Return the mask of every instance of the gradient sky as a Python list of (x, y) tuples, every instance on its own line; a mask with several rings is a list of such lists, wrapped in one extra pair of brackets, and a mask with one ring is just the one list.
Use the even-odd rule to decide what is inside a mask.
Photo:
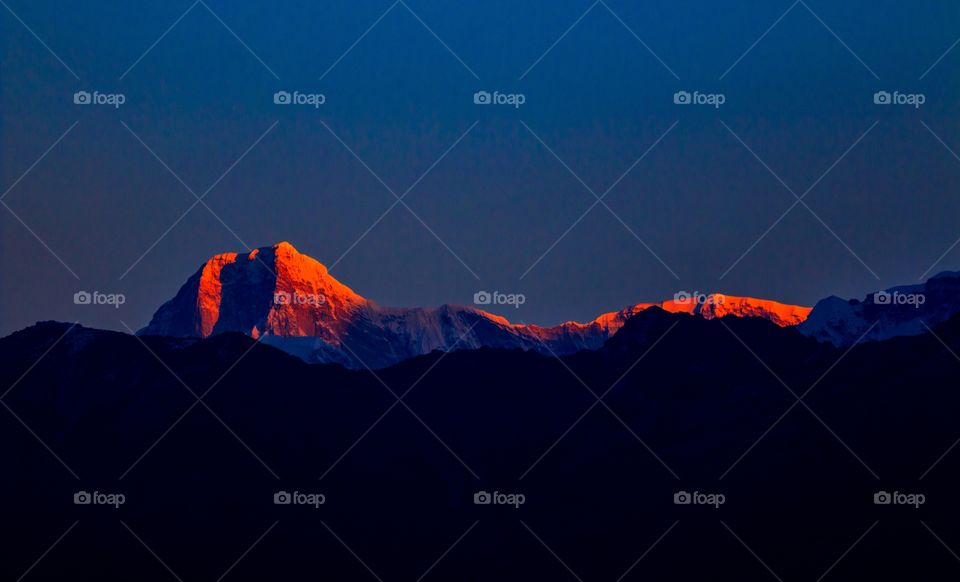
[[(524, 307), (495, 309), (513, 320), (546, 324), (585, 319), (634, 303), (668, 298), (679, 290), (719, 291), (809, 305), (829, 294), (853, 296), (918, 279), (960, 236), (960, 163), (942, 143), (960, 152), (958, 81), (960, 13), (954, 2), (849, 1), (633, 2), (610, 0), (601, 5), (579, 0), (542, 2), (409, 0), (390, 9), (392, 0), (338, 2), (226, 0), (141, 2), (5, 0), (14, 14), (0, 6), (0, 190), (9, 209), (0, 207), (0, 335), (48, 318), (113, 329), (139, 328), (211, 254), (287, 241), (328, 265), (342, 282), (384, 305), (468, 304), (478, 289), (525, 293)], [(400, 196), (462, 136), (462, 140), (405, 196), (412, 213), (399, 205), (346, 254), (396, 198), (333, 136), (331, 130)], [(676, 127), (603, 198), (611, 210), (598, 205), (531, 270), (531, 266), (596, 200), (587, 187), (600, 196), (676, 122)], [(319, 109), (272, 104), (275, 90), (324, 93), (328, 101)], [(480, 89), (526, 95), (522, 108), (475, 106), (472, 93)], [(126, 294), (122, 308), (75, 306), (71, 296), (79, 290)], [(72, 104), (77, 90), (125, 93), (121, 109)], [(877, 90), (925, 94), (922, 108), (873, 105)], [(673, 105), (678, 90), (725, 94), (722, 108)], [(196, 199), (133, 135), (133, 131), (198, 196), (217, 183), (203, 201), (162, 237)], [(727, 270), (796, 200), (779, 179), (805, 199), (762, 239), (732, 270)], [(945, 256), (930, 273), (960, 268), (960, 246)], [(16, 182), (73, 123), (80, 122), (20, 182)], [(871, 132), (822, 179), (823, 174), (872, 126)], [(222, 175), (262, 136), (258, 144), (218, 182)]]

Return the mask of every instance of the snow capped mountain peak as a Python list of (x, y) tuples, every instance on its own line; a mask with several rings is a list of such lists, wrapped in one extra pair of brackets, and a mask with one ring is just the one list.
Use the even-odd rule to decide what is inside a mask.
[(781, 327), (785, 327), (797, 325), (805, 320), (812, 308), (785, 304), (776, 301), (714, 293), (703, 295), (689, 295), (680, 293), (674, 299), (656, 303), (639, 304), (630, 309), (638, 311), (655, 305), (670, 313), (685, 313), (701, 316), (707, 319), (721, 318), (725, 316), (748, 317), (757, 317), (769, 320)]
[(853, 299), (847, 300), (834, 296), (823, 299), (817, 303), (807, 319), (798, 329), (803, 333), (819, 340), (842, 346), (850, 345), (862, 337), (864, 341), (922, 334), (960, 311), (960, 272), (941, 272), (923, 283), (893, 287), (868, 295), (862, 300)]
[(213, 256), (185, 283), (176, 296), (157, 311), (149, 325), (139, 333), (148, 335), (191, 336), (205, 337), (224, 331), (238, 331), (249, 335), (304, 336), (325, 336), (335, 331), (336, 325), (367, 305), (368, 301), (331, 276), (324, 265), (310, 257), (300, 253), (289, 243), (283, 242), (272, 246), (254, 249), (247, 254), (223, 253)]
[(584, 349), (597, 349), (637, 313), (654, 306), (672, 313), (685, 313), (710, 319), (724, 316), (761, 317), (781, 326), (796, 325), (805, 319), (811, 308), (781, 304), (773, 301), (717, 294), (682, 296), (658, 303), (644, 303), (602, 315), (588, 323), (568, 322), (551, 327), (510, 323), (507, 319), (470, 306), (444, 305), (432, 308), (385, 308), (361, 296), (332, 276), (322, 263), (297, 251), (288, 241), (242, 253), (223, 253), (213, 256), (190, 277), (174, 298), (160, 307), (141, 335), (204, 337), (230, 331), (243, 333), (313, 362), (338, 362), (354, 368), (381, 367), (436, 350), (488, 347), (534, 350), (549, 354), (565, 354)]

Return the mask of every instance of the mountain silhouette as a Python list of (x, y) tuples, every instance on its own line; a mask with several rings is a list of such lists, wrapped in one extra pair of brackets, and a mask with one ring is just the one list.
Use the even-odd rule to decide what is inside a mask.
[[(459, 579), (467, 571), (477, 579), (564, 579), (568, 574), (537, 537), (584, 580), (617, 579), (669, 528), (674, 528), (624, 579), (716, 579), (767, 580), (771, 576), (727, 529), (731, 530), (774, 570), (798, 579), (817, 579), (876, 521), (875, 529), (831, 573), (839, 579), (953, 579), (955, 560), (923, 528), (920, 519), (949, 544), (960, 539), (960, 526), (943, 517), (959, 510), (960, 455), (943, 455), (957, 439), (957, 361), (949, 351), (960, 352), (960, 318), (949, 318), (930, 333), (840, 348), (758, 318), (706, 318), (650, 308), (633, 315), (602, 347), (556, 358), (531, 351), (482, 348), (418, 356), (373, 373), (332, 364), (310, 364), (238, 332), (226, 331), (203, 338), (141, 337), (45, 321), (0, 340), (0, 382), (13, 388), (2, 400), (22, 421), (0, 422), (5, 477), (0, 482), (7, 528), (21, 533), (8, 542), (6, 555), (31, 557), (74, 521), (80, 522), (34, 574), (58, 580), (80, 571), (102, 580), (137, 573), (143, 581), (170, 577), (120, 525), (120, 519), (175, 571), (203, 579), (216, 576), (273, 523), (276, 527), (243, 561), (244, 578), (287, 579), (312, 568), (334, 579), (365, 579), (370, 575), (338, 538), (383, 579), (416, 579), (473, 524), (474, 529), (430, 573), (438, 579)], [(77, 490), (122, 492), (128, 501), (119, 509), (73, 505)], [(923, 492), (929, 502), (918, 509), (873, 504), (880, 490)], [(280, 491), (323, 492), (327, 502), (318, 509), (273, 504), (273, 494)], [(720, 508), (674, 504), (674, 495), (682, 491), (723, 493), (727, 502)], [(522, 508), (473, 504), (479, 491), (524, 494)], [(0, 576), (14, 578), (23, 572), (18, 560), (3, 560)], [(115, 549), (103, 560), (104, 543)]]
[[(52, 532), (76, 527), (31, 576), (71, 580), (79, 570), (93, 579), (168, 579), (167, 564), (196, 578), (216, 578), (253, 540), (262, 539), (244, 558), (243, 575), (250, 579), (293, 579), (314, 567), (332, 579), (416, 579), (426, 572), (438, 579), (564, 579), (572, 571), (581, 579), (717, 579), (767, 580), (771, 570), (813, 580), (827, 572), (839, 579), (954, 579), (956, 563), (937, 540), (960, 541), (960, 526), (946, 517), (959, 511), (960, 456), (956, 456), (960, 335), (954, 276), (942, 274), (919, 286), (899, 287), (839, 311), (826, 299), (813, 309), (715, 294), (637, 305), (584, 322), (548, 327), (515, 324), (474, 307), (383, 308), (335, 280), (324, 266), (284, 243), (244, 254), (224, 253), (205, 263), (137, 336), (45, 321), (0, 339), (0, 379), (7, 422), (0, 422), (4, 523), (19, 534), (7, 543), (6, 556), (28, 556), (50, 544)], [(122, 507), (77, 504), (76, 494), (123, 494)], [(276, 501), (280, 495), (323, 495), (324, 504), (311, 507)], [(883, 504), (877, 498), (923, 494), (923, 505)], [(0, 577), (16, 579), (27, 566), (0, 559)], [(516, 507), (481, 500), (518, 494), (526, 501)], [(163, 559), (144, 573), (140, 551)], [(681, 501), (719, 496), (725, 501), (714, 506)]]

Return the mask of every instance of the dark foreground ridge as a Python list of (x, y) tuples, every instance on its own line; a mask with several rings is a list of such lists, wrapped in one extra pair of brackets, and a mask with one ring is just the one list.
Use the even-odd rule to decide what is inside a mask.
[[(707, 320), (652, 308), (636, 315), (603, 348), (558, 359), (532, 352), (483, 349), (425, 355), (373, 373), (308, 363), (235, 332), (202, 339), (143, 338), (47, 321), (0, 340), (0, 385), (13, 387), (2, 401), (15, 414), (0, 413), (3, 471), (0, 494), (13, 501), (3, 519), (10, 532), (0, 578), (15, 579), (73, 523), (78, 522), (31, 574), (35, 579), (112, 579), (171, 580), (168, 568), (184, 579), (216, 579), (250, 548), (229, 576), (239, 579), (290, 580), (312, 572), (322, 580), (415, 580), (427, 571), (427, 580), (574, 580), (651, 580), (771, 580), (771, 570), (784, 580), (865, 580), (955, 580), (960, 566), (931, 531), (950, 547), (960, 548), (960, 525), (950, 517), (959, 510), (960, 454), (945, 454), (958, 437), (960, 318), (949, 319), (926, 334), (838, 349), (762, 320), (738, 318)], [(878, 492), (925, 495), (919, 508), (898, 504), (874, 504)], [(123, 505), (75, 504), (75, 493), (123, 494)]]

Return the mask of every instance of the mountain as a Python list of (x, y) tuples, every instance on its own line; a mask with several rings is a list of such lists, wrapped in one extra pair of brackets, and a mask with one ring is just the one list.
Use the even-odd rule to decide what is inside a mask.
[(727, 315), (764, 318), (780, 326), (794, 326), (805, 320), (810, 308), (745, 297), (678, 293), (671, 301), (638, 304), (616, 312), (606, 313), (587, 323), (569, 322), (550, 327), (509, 323), (507, 319), (473, 307), (446, 304), (435, 308), (394, 308), (380, 306), (336, 280), (320, 262), (297, 251), (290, 243), (283, 242), (245, 254), (225, 253), (214, 256), (186, 281), (174, 298), (160, 307), (149, 324), (137, 334), (174, 337), (205, 337), (224, 332), (240, 332), (312, 362), (336, 362), (351, 368), (380, 368), (437, 350), (491, 348), (532, 350), (547, 354), (568, 354), (585, 349), (597, 349), (637, 313), (655, 306), (672, 313), (685, 313), (710, 319)]
[(594, 321), (598, 323), (612, 319), (622, 325), (624, 320), (639, 312), (655, 306), (670, 313), (683, 313), (700, 316), (706, 319), (722, 318), (726, 316), (745, 317), (754, 317), (768, 320), (781, 327), (795, 326), (803, 322), (811, 311), (810, 307), (783, 304), (775, 301), (746, 297), (739, 297), (716, 293), (705, 295), (690, 294), (680, 291), (674, 299), (655, 303), (647, 303), (639, 304), (622, 311), (602, 315)]
[(921, 284), (895, 287), (866, 296), (863, 300), (846, 300), (833, 296), (823, 299), (816, 304), (806, 320), (797, 328), (805, 335), (840, 346), (849, 346), (863, 336), (865, 341), (923, 334), (960, 311), (960, 272), (943, 272)]
[[(956, 359), (930, 334), (867, 343), (846, 351), (759, 318), (707, 319), (650, 307), (636, 314), (603, 347), (557, 358), (516, 350), (476, 349), (415, 357), (373, 374), (336, 365), (313, 365), (229, 330), (202, 338), (140, 337), (46, 321), (0, 340), (0, 386), (12, 387), (0, 407), (0, 493), (8, 535), (0, 579), (17, 580), (72, 524), (76, 525), (25, 580), (128, 580), (135, 571), (137, 580), (215, 579), (234, 563), (228, 579), (299, 580), (305, 570), (330, 580), (463, 580), (550, 580), (773, 580), (768, 568), (789, 580), (855, 580), (956, 580), (957, 562), (939, 540), (955, 549), (959, 539), (960, 450), (947, 453), (957, 438)], [(122, 493), (127, 503), (120, 508), (72, 503), (75, 491)], [(926, 506), (876, 505), (877, 491), (925, 494)], [(276, 505), (277, 491), (326, 495), (324, 506)], [(524, 506), (474, 504), (478, 491), (523, 494)], [(949, 348), (960, 352), (960, 315), (934, 328)], [(723, 506), (675, 503), (680, 491), (725, 495)], [(384, 385), (405, 396), (401, 405)], [(802, 406), (784, 385), (805, 397)], [(104, 560), (105, 543), (117, 550)]]

